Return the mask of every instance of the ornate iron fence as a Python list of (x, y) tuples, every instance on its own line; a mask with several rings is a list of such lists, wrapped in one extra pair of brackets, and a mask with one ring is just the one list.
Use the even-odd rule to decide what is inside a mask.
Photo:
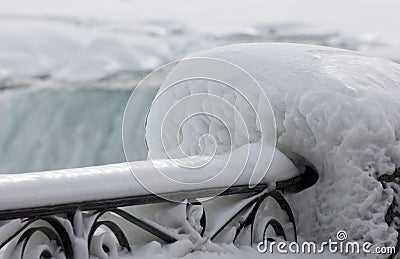
[[(0, 210), (0, 237), (0, 249), (5, 248), (5, 256), (16, 258), (26, 258), (27, 254), (36, 258), (51, 258), (61, 253), (68, 259), (78, 259), (87, 258), (101, 251), (107, 254), (112, 252), (115, 247), (119, 250), (131, 251), (131, 244), (125, 234), (125, 230), (117, 223), (122, 220), (141, 228), (167, 243), (172, 243), (180, 239), (179, 235), (155, 222), (145, 218), (140, 218), (125, 210), (124, 207), (139, 205), (161, 203), (168, 202), (156, 195), (149, 195), (93, 200), (64, 204), (50, 204), (45, 206)], [(254, 243), (256, 239), (269, 240), (274, 237), (267, 237), (267, 229), (271, 228), (276, 235), (286, 240), (297, 240), (295, 218), (289, 204), (281, 193), (285, 191), (298, 191), (308, 187), (316, 181), (315, 172), (309, 167), (306, 173), (291, 179), (277, 183), (273, 190), (263, 183), (252, 188), (245, 186), (233, 186), (222, 192), (218, 189), (209, 189), (187, 192), (167, 194), (163, 197), (185, 197), (187, 209), (185, 213), (190, 213), (192, 206), (200, 206), (203, 211), (198, 225), (194, 228), (199, 236), (205, 240), (214, 240), (229, 226), (235, 226), (234, 242), (246, 229), (250, 230), (250, 242)], [(239, 194), (247, 194), (245, 199), (240, 204), (218, 227), (211, 230), (207, 230), (208, 212), (199, 200), (202, 198), (211, 196), (216, 193), (222, 193), (218, 196), (225, 196)], [(263, 217), (261, 237), (255, 229), (258, 218), (257, 216), (263, 203), (270, 199), (276, 201), (280, 208), (287, 217), (292, 227), (291, 233), (286, 233), (284, 226), (274, 217)], [(35, 251), (28, 251), (30, 242), (39, 233), (42, 237), (42, 242), (34, 246)], [(113, 237), (112, 241), (97, 233), (99, 228), (105, 228)]]

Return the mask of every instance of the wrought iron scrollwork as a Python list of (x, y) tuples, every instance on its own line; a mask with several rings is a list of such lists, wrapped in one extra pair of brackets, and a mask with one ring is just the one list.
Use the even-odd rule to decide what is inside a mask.
[[(265, 202), (269, 197), (275, 200), (281, 209), (288, 217), (289, 221), (292, 225), (293, 229), (293, 240), (297, 242), (297, 233), (295, 219), (292, 211), (289, 204), (283, 196), (277, 191), (273, 191), (269, 192), (266, 192), (259, 195), (252, 199), (246, 204), (236, 213), (231, 216), (220, 228), (211, 235), (212, 240), (216, 238), (221, 232), (236, 221), (237, 225), (233, 241), (234, 243), (242, 232), (250, 226), (250, 246), (256, 241), (268, 240), (268, 237), (266, 237), (268, 227), (272, 227), (276, 235), (281, 237), (287, 241), (287, 234), (281, 224), (278, 220), (274, 218), (270, 218), (265, 225), (263, 233), (261, 240), (255, 240), (255, 227), (258, 213), (263, 202)], [(245, 215), (244, 219), (240, 218)]]
[[(0, 245), (0, 249), (15, 239), (19, 236), (18, 240), (14, 246), (19, 248), (14, 251), (20, 254), (19, 258), (25, 258), (27, 247), (29, 242), (36, 234), (40, 233), (46, 236), (49, 241), (54, 241), (58, 245), (60, 252), (64, 253), (66, 259), (74, 259), (74, 252), (71, 238), (62, 222), (59, 221), (57, 217), (53, 216), (52, 217), (48, 217), (28, 219), (21, 223), (20, 227), (3, 242)], [(44, 257), (45, 258), (50, 258), (54, 256), (54, 253), (48, 248), (44, 248), (38, 255), (37, 253), (38, 258)]]
[[(88, 258), (92, 255), (111, 257), (122, 251), (131, 252), (131, 243), (124, 232), (124, 228), (120, 226), (121, 220), (137, 226), (152, 234), (167, 243), (173, 243), (180, 238), (178, 234), (152, 221), (139, 218), (120, 208), (100, 209), (102, 210), (59, 214), (51, 216), (31, 217), (6, 221), (0, 226), (0, 230), (8, 228), (7, 235), (3, 235), (4, 240), (0, 240), (0, 249), (5, 248), (5, 255), (15, 258), (28, 258), (52, 258), (62, 254), (67, 259)], [(245, 229), (250, 229), (250, 244), (257, 240), (255, 229), (263, 203), (269, 199), (276, 201), (280, 208), (284, 212), (293, 228), (293, 240), (297, 239), (295, 219), (288, 203), (279, 191), (262, 192), (249, 197), (239, 210), (235, 210), (222, 226), (212, 232), (207, 232), (207, 218), (208, 214), (203, 204), (197, 201), (186, 204), (186, 218), (188, 225), (192, 230), (185, 234), (194, 240), (212, 240), (228, 227), (236, 223), (236, 229), (234, 241), (243, 233)], [(262, 238), (270, 239), (266, 237), (268, 228), (272, 228), (276, 235), (286, 240), (289, 236), (279, 219), (270, 216), (262, 227)], [(48, 242), (35, 247), (31, 245), (39, 235)], [(113, 217), (118, 218), (114, 222)]]
[[(207, 224), (206, 217), (206, 212), (201, 202), (197, 201), (193, 202), (188, 202), (186, 205), (186, 212), (187, 216), (186, 218), (191, 224), (194, 229), (198, 231), (201, 237), (203, 237), (206, 229), (206, 222)], [(194, 217), (192, 216), (193, 208), (194, 208), (197, 207), (201, 208), (201, 215), (198, 224), (193, 220)]]

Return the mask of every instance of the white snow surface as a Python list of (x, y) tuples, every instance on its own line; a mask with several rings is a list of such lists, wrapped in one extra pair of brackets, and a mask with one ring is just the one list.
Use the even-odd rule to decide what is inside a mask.
[[(308, 163), (314, 165), (320, 176), (319, 181), (309, 189), (293, 196), (290, 203), (293, 207), (298, 221), (299, 233), (305, 240), (325, 241), (340, 229), (346, 230), (350, 240), (371, 242), (375, 245), (395, 246), (397, 234), (394, 226), (388, 226), (385, 220), (385, 213), (396, 195), (392, 187), (384, 187), (376, 180), (380, 175), (393, 173), (400, 165), (400, 65), (379, 58), (367, 57), (352, 51), (319, 46), (295, 44), (254, 43), (221, 47), (191, 55), (190, 57), (208, 57), (226, 60), (239, 66), (248, 72), (258, 81), (269, 97), (275, 115), (278, 136), (277, 145), (279, 149), (294, 160), (297, 167)], [(187, 120), (187, 124), (192, 125), (182, 129), (190, 133), (181, 132), (188, 142), (198, 144), (197, 136), (206, 133), (218, 135), (219, 128), (207, 123), (207, 119), (200, 122)], [(183, 86), (170, 89), (169, 96), (175, 96), (176, 100), (193, 95), (190, 90), (195, 88), (197, 93), (215, 93), (207, 83), (194, 81)], [(178, 67), (171, 74), (185, 73), (185, 66)], [(253, 125), (249, 135), (257, 135), (257, 125)], [(222, 91), (221, 97), (228, 96), (229, 88)], [(219, 139), (223, 144), (231, 145), (227, 139)], [(244, 108), (241, 116), (251, 116)], [(209, 105), (200, 105), (206, 112)], [(233, 102), (237, 106), (244, 105), (240, 102)], [(173, 137), (164, 141), (174, 141)]]
[[(230, 156), (226, 155), (212, 157), (187, 157), (178, 161), (168, 160), (141, 161), (92, 167), (19, 174), (0, 174), (0, 208), (5, 209), (15, 209), (86, 201), (145, 195), (151, 194), (151, 191), (157, 191), (157, 194), (163, 194), (219, 188), (223, 190), (232, 185), (248, 185), (251, 177), (256, 159), (252, 159), (257, 149), (257, 145), (252, 144), (249, 148), (236, 149)], [(273, 147), (267, 147), (268, 153), (274, 154), (269, 173), (263, 178), (262, 182), (273, 186), (275, 182), (289, 179), (299, 174), (296, 168), (289, 159)], [(240, 162), (246, 157), (249, 151), (250, 158), (244, 168)], [(195, 169), (187, 169), (181, 165), (192, 166), (205, 165)], [(184, 200), (186, 195), (182, 192), (178, 199)], [(234, 162), (227, 164), (229, 160)], [(163, 178), (161, 174), (168, 176)]]
[(300, 2), (287, 0), (277, 2), (257, 0), (250, 4), (243, 0), (236, 0), (226, 7), (226, 1), (188, 1), (176, 0), (170, 1), (152, 0), (148, 1), (102, 0), (71, 1), (51, 0), (30, 1), (26, 0), (6, 0), (0, 2), (0, 80), (23, 76), (34, 77), (49, 77), (53, 79), (75, 81), (99, 79), (123, 71), (139, 71), (153, 69), (171, 60), (175, 60), (193, 52), (234, 42), (273, 41), (290, 41), (311, 42), (354, 49), (373, 55), (383, 56), (395, 60), (400, 61), (399, 51), (400, 37), (398, 33), (399, 16), (397, 11), (400, 7), (397, 0), (376, 1), (372, 0), (358, 1), (326, 1), (304, 0)]

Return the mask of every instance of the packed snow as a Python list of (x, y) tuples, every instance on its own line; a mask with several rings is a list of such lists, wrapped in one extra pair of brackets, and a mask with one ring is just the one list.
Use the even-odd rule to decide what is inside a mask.
[[(396, 191), (390, 187), (383, 187), (377, 178), (384, 174), (391, 174), (400, 166), (399, 139), (400, 121), (400, 65), (379, 58), (367, 57), (351, 51), (310, 45), (262, 43), (227, 46), (206, 51), (190, 56), (217, 58), (236, 64), (251, 74), (260, 84), (267, 94), (274, 110), (278, 135), (277, 147), (294, 161), (297, 166), (301, 167), (308, 163), (314, 165), (321, 177), (315, 186), (292, 197), (291, 202), (299, 223), (299, 235), (305, 239), (322, 242), (341, 229), (346, 229), (350, 240), (371, 242), (375, 245), (386, 245), (395, 246), (397, 238), (396, 225), (388, 226), (385, 220), (385, 214), (396, 195)], [(206, 93), (210, 92), (209, 86), (203, 82), (192, 82), (184, 87), (170, 89), (170, 95), (176, 96), (176, 101), (191, 94), (190, 89)], [(194, 136), (189, 142), (197, 144), (196, 131), (205, 129), (195, 124), (182, 130), (189, 130), (190, 134), (181, 133), (184, 137)], [(179, 74), (185, 72), (185, 65), (171, 72)], [(209, 134), (218, 134), (213, 131), (213, 127), (209, 127)], [(199, 121), (187, 121), (187, 123), (199, 123)], [(258, 134), (255, 130), (249, 134)]]
[(144, 1), (67, 1), (40, 0), (34, 2), (19, 0), (5, 0), (0, 5), (0, 80), (24, 76), (78, 81), (103, 78), (119, 72), (151, 70), (169, 61), (175, 60), (193, 52), (234, 42), (275, 41), (306, 42), (355, 49), (371, 55), (380, 55), (400, 62), (400, 37), (397, 32), (399, 3), (395, 0), (375, 1), (323, 1), (305, 0), (298, 2), (287, 0), (278, 2), (257, 0), (250, 4), (246, 1), (240, 0), (226, 8), (225, 0), (211, 1), (188, 2), (180, 0), (166, 2), (158, 0)]

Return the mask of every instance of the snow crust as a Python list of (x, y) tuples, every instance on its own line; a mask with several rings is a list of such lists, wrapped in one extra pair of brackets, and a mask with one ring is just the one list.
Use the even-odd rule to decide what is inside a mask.
[[(40, 172), (32, 173), (1, 175), (0, 180), (0, 208), (5, 209), (28, 208), (38, 206), (61, 204), (84, 201), (106, 199), (150, 194), (155, 190), (160, 194), (228, 187), (232, 185), (248, 185), (256, 159), (250, 159), (245, 168), (240, 164), (241, 158), (247, 156), (248, 148), (241, 148), (232, 153), (232, 162), (229, 166), (225, 166), (230, 156), (225, 155), (212, 158), (206, 157), (190, 157), (182, 159), (178, 162), (171, 160), (137, 161), (128, 163), (114, 164), (101, 166)], [(271, 173), (266, 176), (262, 182), (273, 185), (277, 181), (285, 180), (298, 175), (297, 169), (286, 156), (270, 147), (268, 153), (275, 153), (270, 169)], [(200, 168), (196, 169), (194, 175), (193, 170), (182, 167), (181, 164), (190, 165), (206, 164)], [(256, 145), (250, 148), (250, 157), (254, 157)], [(171, 178), (164, 178), (160, 176), (161, 172)], [(179, 198), (183, 201), (186, 194), (182, 193)], [(182, 184), (178, 181), (186, 182), (194, 184)]]
[[(292, 197), (291, 204), (295, 209), (298, 222), (300, 236), (307, 240), (325, 241), (340, 229), (346, 230), (350, 240), (371, 242), (375, 245), (388, 245), (395, 246), (397, 234), (394, 226), (388, 226), (385, 220), (385, 214), (396, 193), (391, 187), (384, 187), (376, 180), (380, 175), (393, 173), (400, 165), (400, 65), (377, 58), (367, 57), (351, 51), (310, 45), (261, 43), (226, 46), (198, 53), (189, 57), (206, 57), (217, 58), (234, 63), (250, 73), (266, 92), (272, 105), (276, 120), (278, 136), (277, 145), (282, 152), (293, 159), (296, 165), (301, 168), (305, 164), (313, 164), (321, 177), (315, 186)], [(188, 121), (187, 134), (182, 133), (188, 142), (198, 144), (197, 133), (204, 134), (204, 130), (212, 135), (218, 135), (218, 128), (212, 127), (204, 119), (202, 127), (198, 121)], [(192, 95), (189, 85), (170, 89), (170, 96), (175, 96), (176, 100)], [(191, 82), (199, 92), (210, 93), (212, 88), (203, 82)], [(178, 67), (171, 74), (184, 73), (185, 66)], [(257, 140), (257, 127), (253, 125), (254, 131), (249, 133)], [(221, 95), (226, 97), (228, 90), (224, 90)], [(227, 140), (220, 139), (221, 142), (230, 145)], [(206, 111), (207, 104), (203, 103), (202, 107)], [(246, 116), (246, 110), (242, 115)]]
[[(225, 1), (206, 1), (187, 3), (181, 0), (167, 1), (154, 0), (148, 1), (99, 1), (93, 0), (83, 1), (61, 1), (41, 0), (33, 2), (21, 0), (13, 1), (7, 0), (0, 3), (0, 80), (23, 76), (32, 77), (47, 77), (69, 81), (94, 80), (125, 71), (140, 71), (153, 69), (169, 61), (175, 60), (195, 51), (237, 42), (262, 41), (284, 41), (309, 42), (358, 50), (371, 55), (378, 55), (399, 61), (399, 47), (400, 38), (397, 32), (399, 2), (394, 0), (380, 1), (367, 0), (361, 4), (357, 1), (321, 2), (306, 0), (299, 3), (288, 0), (276, 2), (256, 0), (250, 5), (245, 1), (236, 1), (227, 10)], [(252, 12), (243, 12), (248, 8)]]

